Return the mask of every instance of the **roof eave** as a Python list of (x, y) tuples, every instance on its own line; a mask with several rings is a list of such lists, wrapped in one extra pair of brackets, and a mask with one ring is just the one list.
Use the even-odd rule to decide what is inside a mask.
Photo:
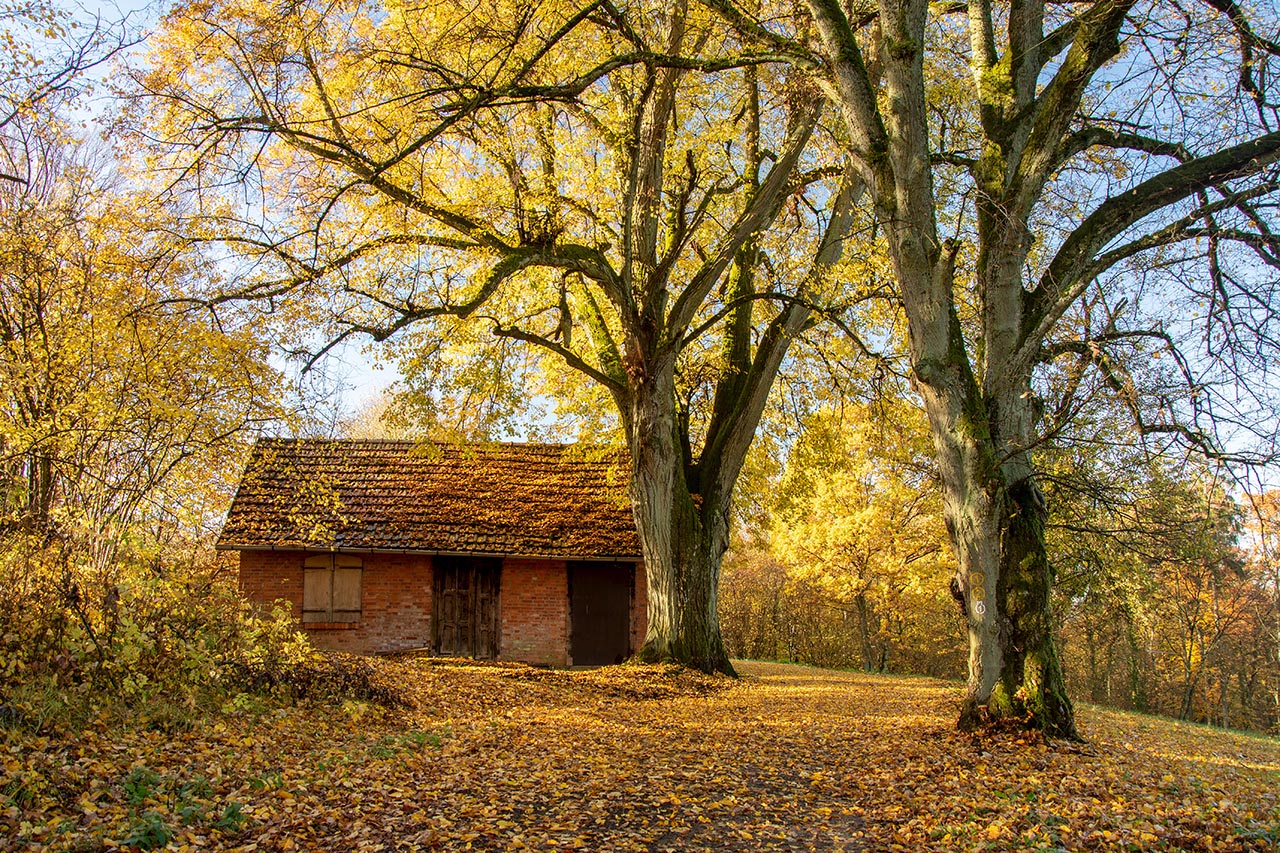
[(644, 558), (641, 554), (599, 554), (523, 553), (480, 551), (463, 551), (378, 547), (327, 547), (320, 545), (310, 545), (240, 544), (219, 542), (214, 546), (216, 551), (302, 551), (365, 554), (391, 554), (421, 556), (476, 557), (489, 558), (557, 560), (574, 561), (611, 561), (615, 562), (640, 561)]

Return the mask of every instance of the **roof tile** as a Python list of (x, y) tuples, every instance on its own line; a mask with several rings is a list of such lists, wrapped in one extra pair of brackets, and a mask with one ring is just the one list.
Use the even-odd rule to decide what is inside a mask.
[(262, 439), (255, 446), (218, 543), (220, 549), (305, 548), (442, 552), (583, 558), (638, 557), (641, 549), (626, 491), (627, 467), (625, 454), (619, 450), (581, 445), (416, 443), (407, 441)]

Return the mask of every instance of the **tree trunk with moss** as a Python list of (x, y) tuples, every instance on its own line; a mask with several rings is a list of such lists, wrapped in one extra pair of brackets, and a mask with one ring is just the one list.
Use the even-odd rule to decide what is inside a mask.
[(959, 322), (944, 323), (916, 314), (913, 345), (917, 350), (916, 379), (931, 422), (944, 496), (944, 516), (959, 570), (952, 586), (966, 622), (970, 646), (969, 681), (960, 717), (961, 728), (1009, 719), (1063, 737), (1077, 737), (1074, 718), (1052, 634), (1050, 599), (1053, 577), (1043, 534), (1047, 508), (1036, 482), (1028, 451), (1000, 454), (1000, 448), (1026, 447), (1034, 413), (1029, 394), (1012, 392), (999, 401), (985, 397), (953, 335), (959, 335)]
[[(648, 622), (644, 644), (638, 655), (645, 661), (675, 661), (707, 672), (734, 673), (723, 644), (718, 617), (718, 586), (721, 562), (728, 545), (727, 504), (691, 490), (676, 405), (673, 358), (651, 360), (652, 371), (633, 370), (624, 419), (632, 463), (629, 491), (645, 560), (648, 601)], [(715, 462), (704, 455), (699, 464), (709, 465)]]
[[(1009, 485), (999, 476), (993, 480), (990, 499), (979, 502), (986, 516), (968, 530), (983, 529), (988, 540), (1000, 543), (994, 556), (995, 572), (986, 566), (962, 566), (961, 592), (969, 625), (972, 670), (979, 677), (971, 678), (961, 713), (961, 726), (967, 728), (1004, 718), (1019, 721), (1059, 737), (1078, 737), (1053, 634), (1050, 598), (1054, 574), (1045, 547), (1044, 526), (1046, 514), (1044, 499), (1030, 477)], [(989, 555), (992, 548), (966, 548), (962, 542), (956, 550)]]

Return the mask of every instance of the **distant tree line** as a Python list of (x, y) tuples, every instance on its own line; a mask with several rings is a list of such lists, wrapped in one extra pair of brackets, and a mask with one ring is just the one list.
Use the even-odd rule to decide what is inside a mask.
[[(1139, 447), (1076, 447), (1044, 451), (1049, 513), (1047, 541), (1057, 576), (1054, 607), (1066, 681), (1079, 700), (1220, 726), (1275, 732), (1280, 724), (1280, 572), (1275, 550), (1280, 534), (1280, 492), (1235, 496), (1206, 464), (1145, 455)], [(806, 662), (814, 665), (961, 679), (966, 671), (966, 643), (955, 600), (945, 590), (950, 568), (935, 486), (919, 443), (915, 482), (903, 482), (912, 458), (892, 452), (910, 443), (910, 420), (882, 421), (878, 429), (860, 412), (845, 412), (854, 420), (842, 422), (827, 415), (814, 418), (769, 487), (763, 517), (743, 525), (744, 536), (727, 561), (720, 602), (726, 645), (733, 656)], [(895, 440), (867, 440), (868, 434), (886, 426)]]

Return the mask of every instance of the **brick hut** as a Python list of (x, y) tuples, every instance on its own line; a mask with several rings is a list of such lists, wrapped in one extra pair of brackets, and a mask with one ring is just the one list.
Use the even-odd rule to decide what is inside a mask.
[(216, 547), (239, 552), (241, 589), (249, 599), (265, 604), (283, 599), (318, 646), (350, 651), (373, 652), (425, 648), (441, 654), (559, 666), (608, 664), (629, 656), (642, 644), (646, 622), (645, 581), (637, 533), (626, 493), (626, 461), (618, 451), (572, 445), (500, 444), (423, 444), (395, 441), (262, 439), (255, 446)]

